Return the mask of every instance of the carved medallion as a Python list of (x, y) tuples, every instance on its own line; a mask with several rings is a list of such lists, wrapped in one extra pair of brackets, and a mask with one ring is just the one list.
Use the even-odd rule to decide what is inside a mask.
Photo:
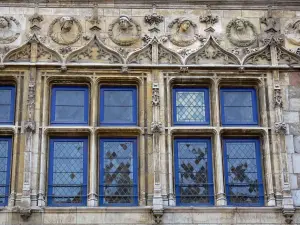
[(108, 30), (108, 34), (112, 41), (116, 44), (122, 46), (129, 46), (133, 44), (139, 40), (141, 35), (141, 28), (133, 19), (126, 16), (120, 16), (119, 18), (114, 21), (110, 25)]
[(8, 44), (14, 42), (20, 35), (20, 24), (16, 19), (12, 17), (0, 16), (0, 44)]
[(300, 19), (297, 20), (290, 23), (286, 26), (285, 33), (287, 40), (291, 43), (295, 45), (300, 46)]
[(227, 26), (226, 30), (226, 34), (230, 42), (234, 45), (240, 47), (246, 47), (252, 45), (257, 39), (257, 33), (255, 28), (253, 24), (249, 21), (245, 20), (241, 18), (237, 18), (232, 20), (231, 20)]
[(82, 34), (82, 28), (78, 20), (73, 17), (66, 16), (62, 16), (57, 18), (51, 23), (49, 28), (48, 35), (52, 40), (58, 44), (65, 45), (69, 45), (74, 43), (78, 41), (80, 38)]
[(185, 47), (190, 45), (194, 43), (197, 39), (197, 27), (195, 23), (194, 23), (190, 20), (183, 18), (178, 18), (174, 20), (168, 26), (170, 30), (168, 31), (170, 32), (169, 39), (173, 44), (181, 47)]

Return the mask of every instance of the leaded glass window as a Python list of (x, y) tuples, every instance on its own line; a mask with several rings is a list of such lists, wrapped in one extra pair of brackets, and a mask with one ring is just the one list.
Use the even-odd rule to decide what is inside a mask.
[(224, 139), (224, 156), (225, 178), (226, 185), (227, 205), (254, 206), (262, 206), (264, 203), (264, 196), (262, 176), (261, 161), (260, 143), (258, 139)]
[(12, 140), (11, 138), (7, 138), (1, 137), (0, 140), (0, 206), (4, 206), (8, 204), (9, 191), (10, 181), (10, 170), (11, 160)]
[(52, 88), (51, 114), (51, 124), (68, 125), (88, 125), (88, 106), (89, 108), (88, 99), (88, 87), (78, 87), (68, 86), (64, 87), (60, 86), (56, 86)]
[(138, 205), (137, 168), (137, 160), (136, 139), (100, 139), (100, 144), (100, 205), (127, 205)]
[(173, 88), (173, 120), (175, 125), (206, 125), (210, 123), (209, 100), (209, 94), (207, 88)]
[(0, 124), (12, 124), (14, 123), (14, 119), (15, 101), (15, 87), (13, 86), (1, 86), (0, 89)]
[(175, 139), (175, 178), (176, 200), (176, 205), (213, 205), (214, 203), (213, 176), (212, 173), (212, 155), (211, 148), (210, 139)]
[(246, 89), (238, 88), (229, 88), (225, 89), (221, 89), (221, 105), (222, 125), (258, 125), (257, 99), (256, 94), (256, 90), (251, 88), (244, 88)]
[(136, 87), (104, 87), (106, 86), (100, 88), (100, 125), (137, 125), (137, 98)]
[(50, 151), (48, 185), (48, 205), (53, 206), (85, 206), (87, 202), (87, 139), (79, 138), (81, 139), (73, 138), (51, 138), (50, 141)]

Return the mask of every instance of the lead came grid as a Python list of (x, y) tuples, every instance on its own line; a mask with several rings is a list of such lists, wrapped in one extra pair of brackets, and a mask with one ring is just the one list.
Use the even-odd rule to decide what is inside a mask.
[(100, 201), (103, 204), (118, 204), (122, 205), (127, 204), (131, 205), (136, 204), (137, 198), (137, 189), (136, 184), (137, 186), (135, 167), (136, 167), (134, 159), (135, 143), (134, 141), (110, 140), (101, 140), (103, 153), (102, 162), (101, 168), (102, 176), (100, 180), (100, 193), (102, 193)]
[(9, 144), (10, 146), (9, 140), (1, 140), (0, 138), (0, 206), (6, 205), (7, 204), (9, 188), (9, 179), (10, 161), (9, 163), (10, 157), (10, 149)]

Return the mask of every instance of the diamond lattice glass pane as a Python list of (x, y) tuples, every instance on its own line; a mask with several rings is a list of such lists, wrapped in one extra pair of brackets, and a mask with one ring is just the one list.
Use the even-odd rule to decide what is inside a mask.
[(208, 170), (208, 166), (207, 162), (208, 158), (208, 148), (207, 143), (203, 142), (179, 142), (177, 148), (178, 146), (178, 166), (177, 170), (179, 174), (178, 184), (180, 187), (180, 202), (193, 204), (194, 203), (209, 203), (209, 191)]
[(259, 182), (258, 173), (261, 172), (257, 170), (256, 149), (255, 142), (232, 142), (226, 143), (227, 157), (227, 161), (228, 181), (229, 194), (230, 200), (233, 204), (238, 204), (259, 203)]
[(254, 121), (253, 112), (253, 111), (252, 107), (224, 107), (225, 122), (228, 123), (250, 123)]
[(57, 90), (56, 93), (56, 97), (55, 102), (58, 107), (58, 105), (69, 106), (84, 106), (84, 101), (85, 91), (65, 90), (60, 90), (62, 91)]
[(104, 175), (103, 179), (104, 191), (104, 204), (128, 203), (127, 204), (133, 203), (134, 199), (134, 194), (133, 187), (134, 189), (134, 184), (133, 153), (133, 143), (124, 141), (106, 141), (103, 143), (104, 151)]
[(133, 122), (134, 118), (133, 117), (133, 107), (119, 107), (115, 106), (111, 107), (112, 106), (105, 106), (104, 109), (104, 121), (107, 123), (128, 123)]
[(52, 180), (53, 187), (53, 191), (52, 195), (54, 203), (58, 204), (63, 203), (82, 203), (82, 192), (84, 180), (83, 174), (84, 172), (84, 161), (83, 157), (84, 153), (84, 143), (81, 141), (57, 141), (54, 142), (53, 157), (53, 182)]
[(178, 91), (177, 93), (176, 91), (176, 118), (177, 122), (205, 122), (205, 101), (204, 92), (182, 92)]
[(128, 107), (133, 106), (132, 95), (132, 91), (104, 91), (104, 105), (107, 106), (123, 106)]
[(236, 91), (232, 92), (226, 92), (228, 91), (224, 92), (224, 106), (252, 106), (252, 92), (240, 92)]

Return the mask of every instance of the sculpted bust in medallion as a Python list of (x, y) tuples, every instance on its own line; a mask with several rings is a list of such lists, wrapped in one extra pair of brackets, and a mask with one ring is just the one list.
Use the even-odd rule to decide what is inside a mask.
[(15, 34), (15, 33), (12, 29), (12, 23), (8, 18), (4, 17), (0, 17), (0, 38), (1, 42), (2, 40), (4, 41), (14, 36)]
[(287, 38), (289, 42), (295, 45), (300, 46), (300, 19), (292, 23), (289, 23), (286, 28), (285, 33)]

